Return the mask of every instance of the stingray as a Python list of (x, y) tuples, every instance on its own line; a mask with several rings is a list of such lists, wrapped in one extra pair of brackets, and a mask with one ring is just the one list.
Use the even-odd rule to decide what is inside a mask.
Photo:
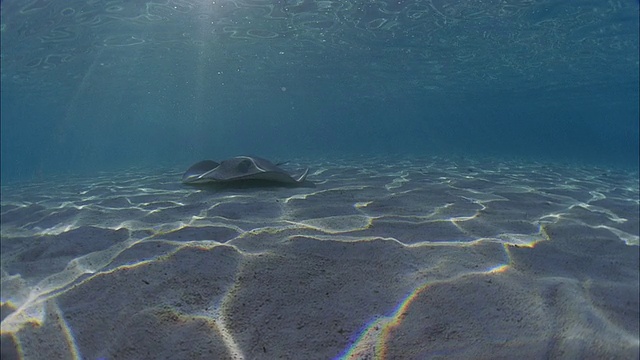
[(277, 166), (284, 163), (274, 164), (267, 160), (258, 157), (238, 156), (218, 163), (211, 160), (205, 160), (192, 165), (184, 174), (181, 181), (186, 184), (227, 183), (247, 181), (261, 181), (275, 183), (292, 185), (304, 183), (308, 173), (308, 168), (299, 176), (295, 178)]

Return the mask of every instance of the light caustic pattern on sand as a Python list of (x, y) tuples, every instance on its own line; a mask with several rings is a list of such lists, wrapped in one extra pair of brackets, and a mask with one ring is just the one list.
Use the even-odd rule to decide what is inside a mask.
[(104, 174), (88, 179), (50, 180), (46, 183), (6, 185), (2, 187), (2, 356), (89, 358), (253, 358), (334, 358), (349, 359), (499, 356), (522, 352), (539, 356), (599, 354), (605, 357), (631, 354), (638, 351), (638, 174), (617, 170), (530, 163), (431, 158), (406, 160), (378, 159), (304, 163), (313, 167), (309, 177), (315, 187), (285, 188), (196, 188), (179, 184), (180, 173), (163, 171)]

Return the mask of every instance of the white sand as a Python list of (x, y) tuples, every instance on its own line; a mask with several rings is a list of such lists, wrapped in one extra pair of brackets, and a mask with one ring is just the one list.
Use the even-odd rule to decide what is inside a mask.
[(638, 174), (615, 170), (510, 162), (432, 159), (394, 161), (389, 159), (287, 165), (292, 171), (309, 164), (315, 188), (201, 189), (181, 185), (179, 172), (108, 174), (94, 178), (2, 187), (2, 358), (55, 359), (61, 358), (106, 359), (304, 359), (547, 358), (637, 358), (639, 349)]

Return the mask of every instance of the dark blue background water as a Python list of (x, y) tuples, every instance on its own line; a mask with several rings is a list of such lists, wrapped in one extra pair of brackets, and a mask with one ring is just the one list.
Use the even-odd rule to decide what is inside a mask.
[(60, 173), (87, 173), (153, 165), (186, 167), (204, 158), (218, 160), (232, 155), (251, 154), (274, 158), (417, 155), (495, 156), (637, 168), (639, 140), (638, 75), (638, 2), (485, 1), (481, 3), (462, 1), (258, 1), (125, 1), (119, 2), (43, 1), (25, 2), (13, 0), (1, 2), (2, 28), (2, 182), (37, 179)]

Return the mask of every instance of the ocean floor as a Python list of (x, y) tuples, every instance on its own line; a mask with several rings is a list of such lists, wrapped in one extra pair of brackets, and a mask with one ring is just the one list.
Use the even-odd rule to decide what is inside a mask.
[(97, 175), (91, 178), (53, 179), (41, 183), (2, 185), (1, 208), (2, 359), (446, 359), (509, 359), (516, 358), (631, 359), (639, 357), (639, 174), (610, 169), (509, 161), (430, 158), (409, 160), (363, 159), (290, 163), (284, 167), (296, 174), (308, 164), (313, 187), (193, 187), (180, 184), (181, 171), (135, 171)]

